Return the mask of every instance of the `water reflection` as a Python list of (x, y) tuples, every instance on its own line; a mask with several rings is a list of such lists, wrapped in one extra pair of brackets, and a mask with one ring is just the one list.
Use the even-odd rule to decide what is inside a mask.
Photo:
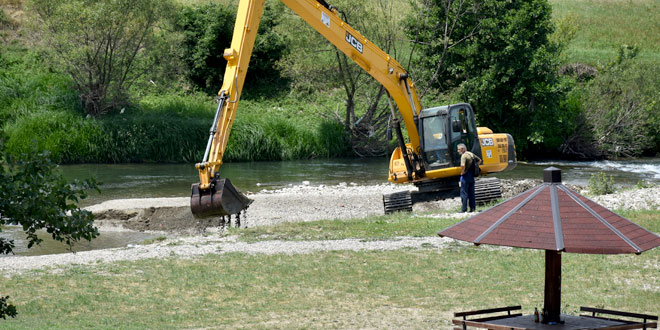
[[(49, 233), (42, 231), (37, 232), (39, 238), (43, 240), (40, 245), (36, 245), (29, 249), (27, 247), (28, 241), (25, 234), (20, 226), (5, 226), (0, 233), (0, 237), (10, 240), (14, 240), (15, 247), (14, 250), (15, 255), (25, 256), (29, 256), (49, 254), (68, 253), (72, 251), (79, 252), (100, 249), (124, 247), (130, 244), (139, 244), (147, 240), (157, 237), (158, 235), (149, 233), (125, 231), (117, 232), (101, 232), (99, 236), (91, 241), (82, 240), (74, 245), (71, 249), (64, 243), (53, 240)], [(9, 257), (4, 255), (0, 255), (0, 257)]]

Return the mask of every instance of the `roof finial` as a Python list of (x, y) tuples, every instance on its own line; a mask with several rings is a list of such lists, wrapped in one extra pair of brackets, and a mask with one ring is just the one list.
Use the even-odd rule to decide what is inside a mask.
[(553, 167), (549, 167), (545, 169), (544, 168), (543, 175), (544, 182), (549, 183), (560, 183), (562, 182), (561, 177), (561, 170), (557, 168)]

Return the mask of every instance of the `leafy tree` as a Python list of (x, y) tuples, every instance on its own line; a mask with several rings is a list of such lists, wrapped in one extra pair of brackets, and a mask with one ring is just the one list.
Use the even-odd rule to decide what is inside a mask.
[[(237, 9), (235, 5), (212, 3), (182, 7), (177, 19), (177, 29), (183, 33), (183, 61), (188, 65), (188, 77), (194, 85), (209, 94), (217, 94), (222, 84), (226, 62), (223, 56), (224, 50), (230, 47)], [(280, 13), (275, 7), (279, 8), (280, 4), (275, 5), (268, 1), (261, 20), (246, 79), (246, 93), (253, 88), (273, 84), (267, 88), (272, 89), (281, 78), (275, 64), (281, 57), (286, 48), (286, 43), (282, 34), (274, 32), (274, 28), (278, 23), (277, 18)]]
[[(5, 225), (20, 225), (27, 236), (28, 248), (43, 241), (37, 236), (37, 230), (44, 229), (55, 240), (63, 242), (70, 246), (81, 239), (90, 240), (98, 236), (98, 229), (93, 226), (93, 215), (88, 211), (80, 209), (76, 204), (79, 200), (86, 198), (85, 189), (98, 189), (96, 184), (93, 180), (77, 181), (69, 184), (56, 169), (56, 165), (50, 161), (47, 153), (38, 154), (34, 153), (17, 158), (8, 155), (0, 147), (0, 228)], [(15, 307), (7, 302), (8, 297), (0, 297), (0, 317), (9, 316), (13, 317), (17, 314)], [(5, 238), (0, 238), (0, 253), (5, 254), (13, 253), (14, 242)]]
[[(302, 97), (311, 96), (316, 100), (317, 90), (329, 91), (332, 97), (341, 99), (342, 114), (338, 113), (340, 106), (325, 109), (324, 113), (332, 115), (343, 124), (356, 154), (366, 156), (385, 155), (387, 144), (384, 140), (386, 128), (390, 112), (385, 89), (351, 59), (346, 56), (301, 19), (287, 10), (288, 31), (281, 31), (290, 35), (290, 50), (279, 63), (285, 75), (290, 78), (293, 90)], [(335, 0), (331, 3), (339, 11), (341, 18), (380, 48), (405, 65), (410, 54), (404, 51), (406, 43), (400, 24), (402, 11), (396, 10), (404, 5), (391, 0), (384, 0), (373, 2), (363, 2)]]
[(660, 83), (660, 69), (655, 65), (637, 63), (634, 59), (638, 51), (637, 47), (622, 45), (619, 50), (617, 58), (611, 63), (600, 70), (600, 74), (586, 85), (582, 97), (582, 106), (584, 111), (585, 123), (573, 134), (577, 136), (588, 136), (592, 147), (602, 155), (608, 157), (636, 157), (641, 155), (645, 152), (657, 151), (660, 140), (657, 136), (660, 132), (660, 96), (657, 89)]
[(442, 91), (456, 90), (462, 100), (470, 102), (475, 108), (481, 125), (486, 125), (497, 131), (510, 132), (516, 139), (516, 144), (519, 150), (529, 149), (533, 144), (541, 144), (549, 137), (562, 133), (562, 117), (570, 117), (575, 114), (556, 114), (562, 96), (568, 89), (557, 76), (558, 57), (562, 48), (561, 38), (551, 39), (554, 28), (551, 18), (551, 7), (546, 0), (503, 1), (495, 0), (426, 0), (417, 4), (419, 15), (410, 18), (407, 29), (409, 35), (419, 45), (422, 55), (417, 63), (423, 69), (420, 75), (429, 87)]
[[(93, 115), (99, 115), (110, 111), (120, 105), (127, 103), (129, 95), (128, 91), (135, 81), (154, 68), (154, 57), (151, 51), (161, 51), (168, 34), (167, 18), (173, 11), (173, 0), (30, 0), (30, 8), (36, 15), (37, 20), (35, 25), (40, 33), (55, 66), (67, 73), (73, 78), (76, 88), (80, 94), (80, 99), (87, 113)], [(156, 55), (162, 59), (169, 54), (160, 52)]]

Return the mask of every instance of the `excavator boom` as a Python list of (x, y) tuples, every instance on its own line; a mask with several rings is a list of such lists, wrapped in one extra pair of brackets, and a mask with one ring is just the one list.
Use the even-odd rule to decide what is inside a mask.
[[(512, 138), (507, 134), (494, 134), (486, 128), (477, 128), (473, 110), (469, 104), (459, 104), (423, 109), (414, 85), (405, 69), (394, 59), (362, 35), (339, 17), (338, 10), (323, 0), (280, 0), (289, 8), (386, 88), (399, 145), (390, 159), (389, 180), (396, 183), (413, 182), (420, 190), (415, 194), (407, 193), (384, 197), (385, 212), (412, 208), (414, 202), (444, 198), (455, 195), (460, 168), (460, 157), (454, 150), (459, 143), (467, 144), (469, 150), (481, 156), (485, 163), (480, 167), (484, 173), (502, 171), (515, 167), (515, 149)], [(218, 94), (218, 106), (203, 161), (195, 165), (200, 174), (200, 182), (192, 186), (191, 203), (192, 213), (197, 217), (220, 216), (236, 214), (247, 208), (252, 201), (234, 187), (229, 180), (220, 178), (219, 171), (239, 102), (250, 58), (266, 0), (240, 0), (231, 46), (224, 53), (227, 64), (222, 87)], [(408, 141), (404, 140), (397, 114), (397, 110), (407, 131)], [(488, 184), (487, 191), (494, 185)]]
[[(219, 179), (218, 174), (236, 113), (250, 58), (266, 0), (240, 0), (231, 45), (224, 53), (227, 64), (222, 87), (218, 98), (219, 104), (209, 138), (203, 161), (196, 164), (201, 182), (192, 186), (191, 209), (193, 214), (198, 217), (219, 216), (235, 214), (247, 208), (251, 201), (241, 193), (227, 180)], [(408, 74), (400, 64), (341, 19), (335, 9), (322, 0), (280, 0), (287, 6), (383, 85), (398, 106), (402, 117), (408, 131), (411, 145), (418, 146), (419, 142), (415, 121), (421, 107), (414, 85), (408, 78)]]

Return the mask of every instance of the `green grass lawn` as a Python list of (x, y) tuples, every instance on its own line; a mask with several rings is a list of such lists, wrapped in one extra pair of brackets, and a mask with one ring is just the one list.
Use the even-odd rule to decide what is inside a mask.
[[(33, 271), (20, 276), (3, 276), (0, 280), (1, 294), (11, 296), (10, 301), (17, 306), (19, 314), (16, 319), (0, 320), (1, 327), (9, 329), (90, 329), (233, 328), (449, 328), (452, 313), (456, 311), (521, 304), (526, 314), (543, 305), (544, 253), (536, 250), (498, 248), (452, 243), (439, 250), (438, 246), (392, 251), (353, 252), (349, 251), (322, 252), (302, 255), (249, 255), (237, 253), (205, 256), (188, 259), (174, 258), (65, 267), (55, 271)], [(579, 306), (592, 306), (655, 314), (660, 310), (660, 248), (638, 255), (593, 255), (563, 254), (562, 308), (565, 313), (577, 313)], [(280, 232), (278, 239), (291, 234), (292, 239), (310, 239), (325, 238), (314, 234), (320, 226), (328, 231), (338, 230), (345, 233), (331, 237), (339, 238), (355, 236), (371, 239), (397, 235), (397, 231), (410, 230), (409, 235), (429, 235), (459, 220), (397, 216), (373, 218), (383, 230), (367, 230), (372, 224), (359, 225), (359, 221), (335, 221), (346, 229), (334, 228), (329, 221), (276, 227), (263, 232)], [(653, 231), (660, 232), (660, 211), (622, 212), (622, 214)], [(243, 237), (252, 240), (258, 239), (254, 230)]]
[[(366, 240), (375, 240), (388, 239), (400, 236), (424, 237), (435, 236), (437, 232), (454, 224), (468, 217), (456, 218), (438, 218), (432, 213), (410, 215), (406, 213), (395, 213), (389, 215), (369, 217), (362, 219), (305, 222), (301, 223), (285, 223), (277, 225), (238, 229), (234, 228), (230, 229), (230, 234), (238, 235), (239, 239), (250, 242), (265, 240), (320, 240), (358, 238)], [(631, 220), (643, 227), (654, 232), (660, 232), (660, 212), (652, 211), (619, 211), (618, 214)], [(478, 206), (477, 211), (484, 211), (488, 206)]]
[(577, 61), (590, 64), (594, 64), (598, 62), (605, 63), (615, 58), (617, 50), (621, 44), (636, 45), (640, 47), (639, 59), (645, 62), (660, 63), (660, 1), (654, 0), (550, 0), (555, 18), (572, 17), (578, 25), (576, 37), (568, 46), (567, 55), (570, 61)]

